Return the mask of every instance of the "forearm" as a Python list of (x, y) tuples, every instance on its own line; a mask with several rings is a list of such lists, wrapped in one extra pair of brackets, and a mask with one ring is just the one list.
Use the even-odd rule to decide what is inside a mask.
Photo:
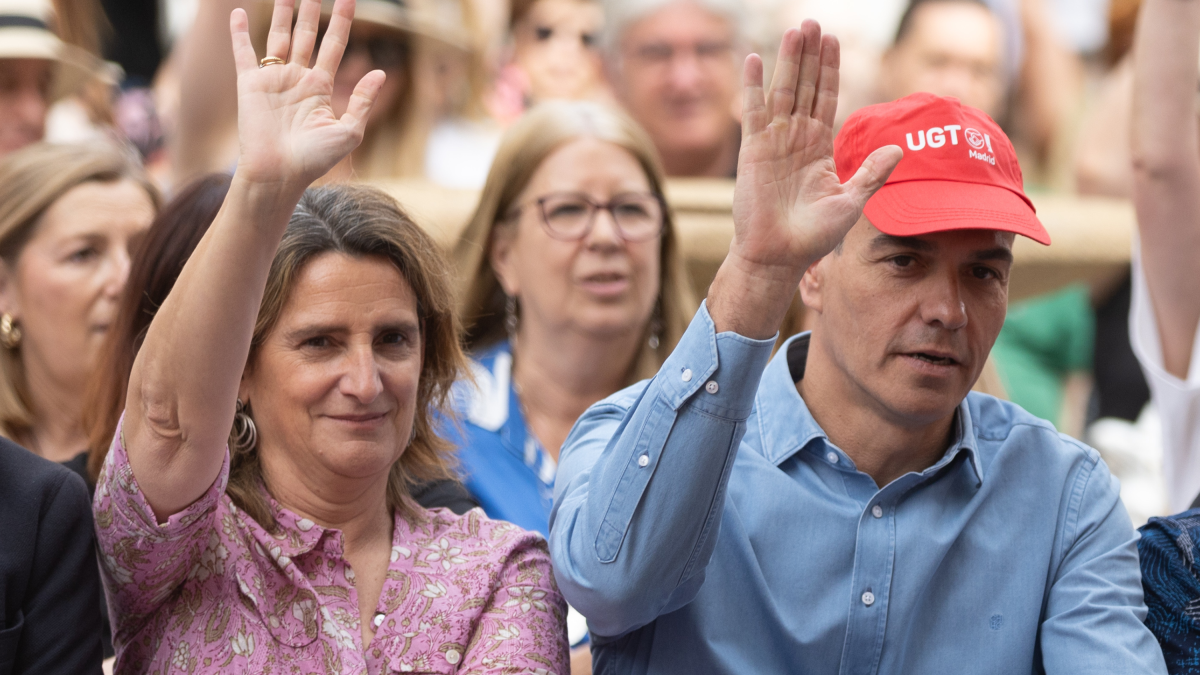
[(551, 527), (550, 545), (559, 584), (569, 602), (588, 618), (591, 629), (599, 635), (618, 636), (686, 603), (699, 588), (719, 530), (727, 483), (773, 340), (755, 341), (733, 334), (716, 335), (703, 309), (655, 378), (640, 392), (631, 388), (593, 407), (577, 424), (563, 450)]
[(717, 332), (732, 332), (754, 339), (767, 339), (777, 332), (789, 308), (805, 270), (804, 266), (771, 266), (749, 263), (732, 253), (723, 262), (709, 288), (706, 304)]
[(1200, 41), (1200, 3), (1195, 0), (1148, 0), (1142, 9), (1134, 48), (1135, 72), (1133, 119), (1134, 200), (1137, 212), (1143, 267), (1159, 328), (1164, 368), (1176, 377), (1187, 378), (1200, 310), (1200, 296), (1193, 270), (1200, 253), (1200, 144), (1198, 140), (1196, 98)]
[(231, 427), (239, 383), (244, 370), (270, 264), (302, 188), (295, 186), (254, 186), (236, 176), (221, 211), (184, 268), (176, 284), (152, 322), (131, 374), (124, 427), (130, 464), (148, 502), (161, 520), (196, 500), (214, 481), (223, 461), (226, 438)]

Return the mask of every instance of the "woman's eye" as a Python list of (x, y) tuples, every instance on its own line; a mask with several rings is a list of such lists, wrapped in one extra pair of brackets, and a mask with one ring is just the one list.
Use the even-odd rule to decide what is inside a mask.
[(403, 345), (408, 343), (409, 341), (407, 334), (400, 332), (390, 332), (382, 335), (380, 339), (380, 343), (387, 345)]
[(592, 33), (583, 33), (581, 36), (581, 40), (584, 47), (589, 48), (596, 46), (597, 42), (596, 34)]
[(539, 26), (535, 30), (535, 36), (538, 41), (548, 41), (553, 35), (553, 29), (549, 27)]
[(96, 248), (92, 247), (87, 247), (73, 252), (67, 259), (73, 262), (85, 262), (97, 256), (98, 252)]
[(302, 346), (316, 348), (323, 348), (330, 345), (330, 341), (328, 337), (322, 336), (307, 338), (302, 344)]

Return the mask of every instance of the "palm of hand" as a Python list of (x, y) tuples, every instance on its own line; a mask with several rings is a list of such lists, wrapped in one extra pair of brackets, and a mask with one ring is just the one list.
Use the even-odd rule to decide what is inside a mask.
[(267, 67), (239, 78), (239, 135), (240, 151), (239, 168), (249, 179), (269, 182), (277, 176), (300, 176), (308, 184), (323, 175), (358, 145), (362, 135), (335, 117), (331, 104), (333, 78), (324, 70), (304, 68), (294, 63)]

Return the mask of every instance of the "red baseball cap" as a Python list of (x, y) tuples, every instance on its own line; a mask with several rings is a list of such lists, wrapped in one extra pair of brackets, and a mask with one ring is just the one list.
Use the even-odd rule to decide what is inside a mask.
[(893, 102), (861, 108), (848, 118), (834, 141), (834, 156), (839, 178), (843, 182), (850, 178), (871, 152), (884, 145), (898, 145), (905, 155), (884, 185), (868, 200), (863, 213), (878, 230), (894, 236), (909, 236), (961, 229), (990, 229), (1014, 232), (1048, 246), (1050, 237), (1036, 216), (1034, 206), (1023, 191), (1022, 175), (1013, 146), (998, 125), (987, 115), (952, 98), (918, 92)]

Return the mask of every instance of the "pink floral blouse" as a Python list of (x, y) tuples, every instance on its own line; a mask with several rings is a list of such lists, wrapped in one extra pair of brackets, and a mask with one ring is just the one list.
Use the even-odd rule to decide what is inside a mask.
[(477, 508), (460, 517), (444, 509), (425, 510), (419, 523), (396, 517), (390, 566), (374, 620), (377, 633), (364, 651), (353, 570), (342, 560), (342, 532), (321, 527), (271, 502), (281, 529), (273, 535), (235, 506), (225, 492), (229, 466), (228, 454), (218, 479), (203, 497), (159, 526), (134, 478), (118, 433), (100, 478), (94, 504), (102, 570), (113, 625), (117, 673), (559, 673), (569, 672), (565, 626), (566, 605), (554, 582), (544, 539), (508, 523), (490, 520)]

